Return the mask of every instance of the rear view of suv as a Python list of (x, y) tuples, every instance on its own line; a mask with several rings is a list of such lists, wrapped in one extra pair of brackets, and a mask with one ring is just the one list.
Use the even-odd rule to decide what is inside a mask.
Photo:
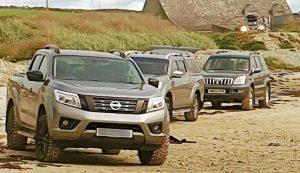
[(242, 110), (248, 110), (252, 109), (256, 101), (258, 101), (260, 107), (269, 107), (270, 96), (271, 90), (270, 77), (270, 73), (263, 57), (259, 53), (253, 52), (249, 54), (243, 53), (239, 53), (221, 52), (211, 56), (206, 63), (203, 70), (203, 75), (205, 79), (205, 100), (212, 103), (213, 108), (220, 108), (222, 103), (231, 103), (235, 102), (242, 103)]

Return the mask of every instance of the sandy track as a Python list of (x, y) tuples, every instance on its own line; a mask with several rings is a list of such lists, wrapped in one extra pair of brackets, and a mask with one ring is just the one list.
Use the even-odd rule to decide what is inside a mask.
[[(229, 105), (225, 105), (222, 110), (213, 110), (207, 107), (202, 111), (200, 119), (195, 123), (188, 123), (179, 118), (171, 124), (172, 135), (179, 137), (198, 142), (194, 144), (171, 145), (167, 162), (162, 166), (140, 166), (135, 152), (131, 151), (122, 151), (119, 156), (108, 156), (100, 154), (100, 151), (95, 149), (83, 150), (69, 150), (65, 152), (62, 162), (58, 164), (49, 164), (41, 163), (35, 160), (34, 149), (32, 145), (24, 152), (7, 150), (4, 146), (6, 141), (4, 132), (3, 117), (0, 116), (0, 142), (4, 143), (0, 147), (0, 172), (58, 172), (62, 173), (67, 172), (148, 172), (221, 172), (300, 172), (300, 99), (298, 95), (291, 96), (291, 93), (281, 92), (285, 89), (291, 91), (299, 91), (300, 87), (300, 75), (286, 76), (277, 82), (277, 93), (281, 93), (280, 96), (274, 99), (274, 103), (271, 109), (257, 109), (246, 112), (240, 110), (239, 106)], [(0, 115), (4, 115), (5, 99), (5, 87), (0, 87)]]

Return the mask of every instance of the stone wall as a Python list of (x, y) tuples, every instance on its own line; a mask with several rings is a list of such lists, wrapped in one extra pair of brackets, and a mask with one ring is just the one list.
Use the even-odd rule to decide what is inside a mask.
[[(168, 18), (174, 23), (183, 27), (189, 30), (211, 30), (216, 26), (221, 27), (232, 30), (239, 25), (244, 24), (244, 18), (246, 13), (251, 12), (255, 12), (264, 17), (268, 17), (274, 15), (279, 15), (291, 13), (291, 10), (285, 0), (149, 0), (147, 1), (159, 2)], [(151, 11), (147, 11), (147, 13), (151, 13)], [(145, 7), (147, 7), (147, 2)]]

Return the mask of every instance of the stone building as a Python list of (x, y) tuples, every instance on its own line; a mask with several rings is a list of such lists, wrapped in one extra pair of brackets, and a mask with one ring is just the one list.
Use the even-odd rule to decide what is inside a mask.
[(245, 15), (249, 13), (256, 13), (260, 16), (264, 18), (281, 15), (290, 14), (291, 10), (289, 6), (285, 0), (146, 0), (143, 12), (149, 14), (154, 15), (161, 18), (166, 18), (170, 20), (175, 24), (184, 28), (188, 30), (219, 30), (217, 29), (234, 30), (238, 26), (242, 25), (245, 19)]

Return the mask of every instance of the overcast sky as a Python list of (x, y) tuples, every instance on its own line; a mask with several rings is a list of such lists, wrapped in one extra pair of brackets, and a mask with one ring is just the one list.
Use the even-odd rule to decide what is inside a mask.
[[(125, 9), (141, 11), (143, 8), (145, 0), (49, 0), (49, 6), (52, 8), (58, 8), (79, 9), (101, 9), (99, 8), (109, 9), (113, 8), (114, 9)], [(0, 0), (0, 6), (7, 6), (11, 5), (18, 6), (28, 6), (41, 7), (45, 6), (45, 1), (47, 0)], [(295, 12), (299, 12), (300, 10), (300, 0), (287, 0), (291, 7), (294, 13)]]

